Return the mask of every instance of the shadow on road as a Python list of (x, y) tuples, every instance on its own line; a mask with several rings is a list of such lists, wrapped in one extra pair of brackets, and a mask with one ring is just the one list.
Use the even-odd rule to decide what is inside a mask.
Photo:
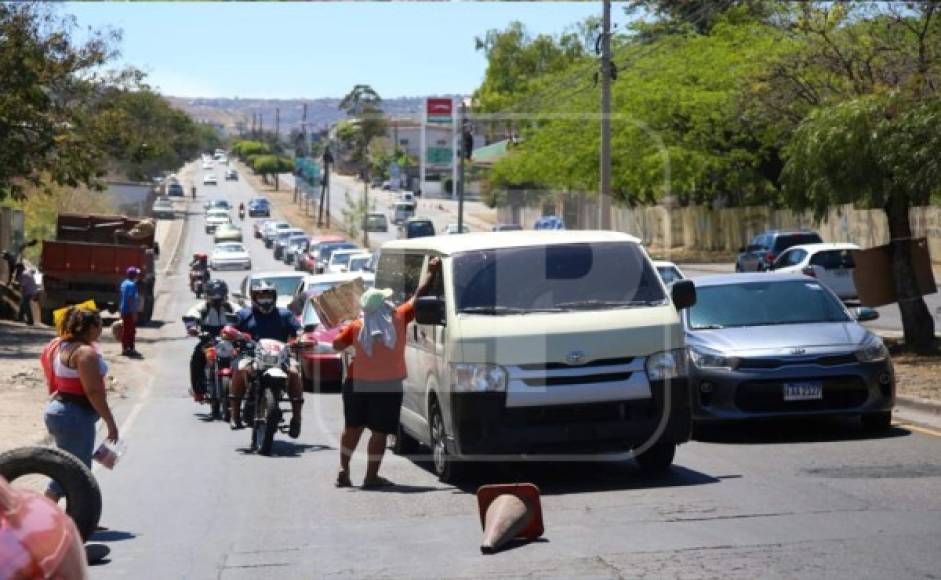
[(115, 542), (129, 540), (139, 537), (135, 533), (126, 531), (116, 530), (105, 530), (94, 533), (91, 537), (90, 540), (97, 542)]
[[(297, 458), (303, 456), (305, 453), (334, 450), (335, 448), (329, 445), (296, 443), (282, 440), (275, 440), (272, 444), (271, 454), (264, 459), (291, 458)], [(257, 455), (251, 449), (247, 448), (239, 448), (237, 451), (245, 455)]]
[(720, 425), (697, 426), (694, 432), (694, 438), (701, 442), (725, 444), (781, 444), (848, 441), (882, 439), (909, 436), (912, 432), (900, 427), (892, 427), (883, 431), (873, 432), (863, 429), (857, 420), (849, 418), (832, 419), (824, 418), (806, 418), (802, 419), (750, 421)]
[(37, 356), (42, 347), (54, 337), (54, 330), (50, 327), (39, 324), (31, 327), (23, 325), (15, 324), (4, 321), (0, 328), (0, 359), (19, 359), (27, 355), (33, 356), (34, 352)]

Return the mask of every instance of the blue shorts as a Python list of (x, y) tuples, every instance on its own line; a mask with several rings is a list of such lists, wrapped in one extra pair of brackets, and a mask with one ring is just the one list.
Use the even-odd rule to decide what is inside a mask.
[[(44, 421), (48, 431), (53, 438), (57, 447), (72, 454), (91, 469), (96, 433), (96, 423), (99, 418), (98, 413), (90, 408), (74, 402), (55, 400), (51, 400), (47, 405), (44, 415)], [(49, 485), (49, 491), (61, 497), (65, 495), (64, 490), (53, 480)]]

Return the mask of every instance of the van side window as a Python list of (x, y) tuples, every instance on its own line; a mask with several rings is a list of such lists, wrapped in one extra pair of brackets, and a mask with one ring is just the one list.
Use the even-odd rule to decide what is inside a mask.
[(401, 303), (410, 298), (417, 288), (420, 279), (424, 256), (420, 254), (407, 254), (386, 252), (381, 255), (377, 269), (375, 285), (378, 288), (389, 288), (393, 290), (392, 301), (397, 304)]

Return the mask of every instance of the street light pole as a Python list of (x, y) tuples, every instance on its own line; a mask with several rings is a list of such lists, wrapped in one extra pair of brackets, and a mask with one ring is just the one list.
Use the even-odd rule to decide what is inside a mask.
[(465, 184), (464, 171), (464, 161), (468, 151), (465, 151), (466, 145), (465, 133), (466, 129), (465, 125), (466, 121), (466, 106), (462, 97), (459, 113), (458, 125), (459, 129), (458, 141), (459, 145), (458, 150), (459, 157), (457, 179), (455, 184), (458, 200), (458, 207), (457, 228), (458, 234), (463, 233), (464, 215), (464, 188)]
[(605, 230), (611, 229), (611, 201), (610, 197), (611, 181), (611, 131), (610, 120), (611, 98), (611, 53), (610, 49), (611, 23), (611, 0), (603, 0), (603, 15), (601, 45), (601, 137), (600, 170), (599, 213), (599, 228)]

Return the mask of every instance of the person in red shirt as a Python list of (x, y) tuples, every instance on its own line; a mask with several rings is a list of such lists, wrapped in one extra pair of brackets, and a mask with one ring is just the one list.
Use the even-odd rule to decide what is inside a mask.
[(341, 439), (340, 469), (335, 483), (339, 487), (350, 487), (350, 460), (365, 428), (370, 428), (371, 435), (367, 445), (368, 459), (367, 471), (362, 486), (366, 488), (392, 485), (390, 481), (377, 475), (386, 446), (387, 435), (397, 430), (403, 394), (402, 380), (406, 377), (405, 357), (406, 327), (414, 318), (415, 299), (427, 293), (440, 273), (441, 260), (435, 257), (429, 261), (427, 274), (410, 300), (396, 307), (389, 300), (393, 290), (368, 289), (360, 300), (364, 318), (348, 323), (333, 340), (333, 348), (338, 351), (353, 347), (355, 351), (343, 389), (344, 416), (345, 424)]

